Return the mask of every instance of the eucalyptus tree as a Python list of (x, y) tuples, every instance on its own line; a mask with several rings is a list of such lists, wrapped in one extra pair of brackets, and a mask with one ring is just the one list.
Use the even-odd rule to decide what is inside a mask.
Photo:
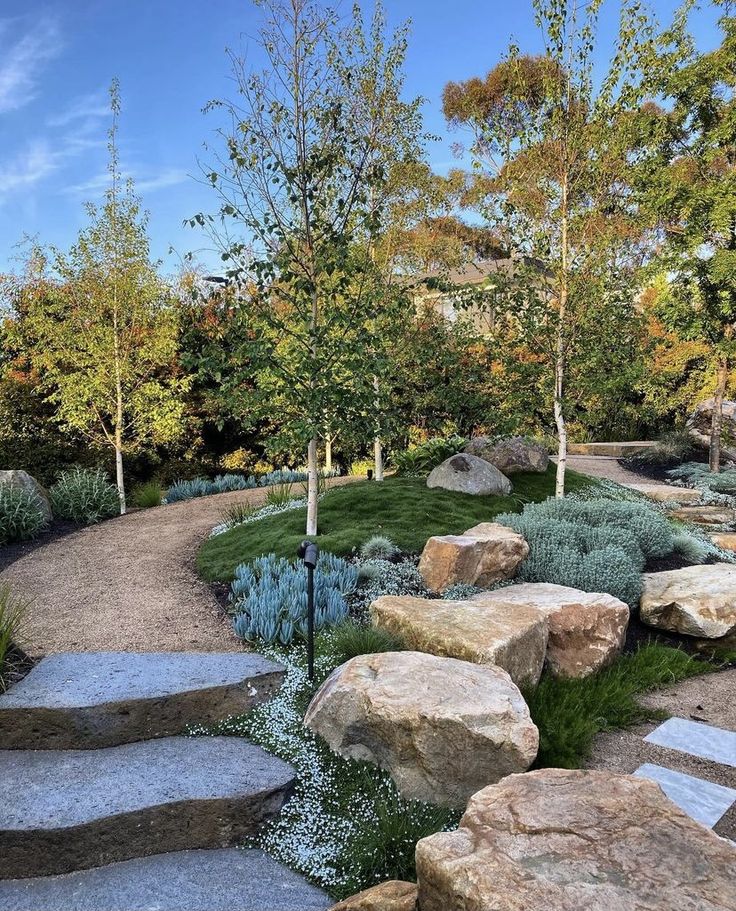
[(603, 0), (583, 5), (574, 0), (534, 0), (535, 15), (545, 45), (542, 56), (523, 55), (515, 44), (487, 76), (445, 86), (443, 108), (450, 125), (471, 129), (473, 173), (468, 179), (467, 197), (484, 213), (500, 244), (515, 260), (514, 276), (502, 295), (516, 319), (516, 330), (525, 334), (534, 355), (545, 358), (552, 374), (554, 419), (558, 438), (556, 494), (564, 495), (567, 450), (566, 387), (569, 354), (591, 295), (620, 304), (619, 288), (641, 234), (627, 199), (628, 154), (631, 146), (638, 71), (640, 52), (650, 41), (651, 28), (637, 0), (624, 0), (621, 7), (621, 23), (608, 72), (600, 80), (595, 72), (599, 16)]
[(403, 27), (387, 40), (382, 9), (378, 7), (369, 28), (365, 27), (357, 4), (348, 23), (314, 0), (258, 0), (264, 17), (258, 42), (267, 64), (259, 71), (248, 68), (244, 60), (231, 55), (237, 98), (210, 104), (226, 113), (229, 125), (219, 131), (224, 146), (206, 175), (220, 197), (217, 215), (197, 215), (192, 221), (209, 226), (225, 262), (227, 278), (241, 290), (240, 305), (252, 319), (252, 352), (299, 413), (292, 428), (305, 443), (309, 476), (306, 533), (317, 533), (318, 485), (317, 447), (327, 419), (333, 434), (375, 407), (372, 379), (370, 310), (376, 306), (372, 242), (380, 230), (389, 161), (404, 154), (403, 130), (412, 130), (417, 104), (400, 101), (407, 29)]

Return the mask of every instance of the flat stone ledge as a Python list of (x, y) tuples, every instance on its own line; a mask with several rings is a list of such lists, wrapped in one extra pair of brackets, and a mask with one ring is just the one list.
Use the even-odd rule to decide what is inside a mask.
[(59, 874), (160, 852), (233, 846), (256, 832), (261, 823), (278, 814), (292, 786), (294, 774), (290, 766), (243, 739), (234, 737), (172, 737), (91, 751), (0, 751), (0, 879)]
[(57, 876), (0, 881), (0, 908), (4, 911), (296, 911), (325, 911), (331, 906), (327, 895), (260, 850), (223, 849), (184, 851), (139, 858), (92, 869)]
[(282, 684), (283, 667), (256, 654), (248, 653), (141, 653), (101, 652), (97, 653), (63, 653), (45, 658), (22, 680), (0, 697), (0, 749), (96, 749), (144, 739), (181, 734), (192, 724), (212, 724), (233, 715), (246, 713), (255, 705), (270, 699)]

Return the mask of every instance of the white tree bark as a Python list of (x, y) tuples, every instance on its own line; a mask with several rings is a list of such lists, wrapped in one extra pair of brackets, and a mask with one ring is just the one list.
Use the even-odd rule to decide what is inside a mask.
[[(378, 430), (374, 439), (374, 480), (379, 481), (384, 481), (384, 471), (382, 449), (380, 436)], [(373, 383), (375, 396), (374, 401), (374, 406), (376, 410), (376, 425), (378, 429), (378, 419), (380, 404), (380, 382), (378, 376), (374, 376)]]
[(332, 438), (329, 434), (325, 436), (325, 472), (329, 474), (332, 470)]
[(123, 460), (122, 450), (119, 444), (115, 446), (116, 460), (116, 478), (120, 503), (120, 515), (126, 514), (126, 496), (124, 483)]
[(317, 439), (315, 435), (310, 441), (308, 447), (308, 491), (306, 532), (307, 536), (315, 536), (317, 532), (318, 494), (319, 485), (318, 470)]

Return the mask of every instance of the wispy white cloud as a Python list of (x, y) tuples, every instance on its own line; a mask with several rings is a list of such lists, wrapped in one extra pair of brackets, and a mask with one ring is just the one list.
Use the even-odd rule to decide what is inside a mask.
[(29, 142), (10, 158), (0, 162), (0, 204), (12, 193), (33, 188), (47, 177), (62, 167), (68, 162), (87, 151), (105, 143), (76, 136), (70, 136), (52, 144), (48, 139), (36, 139)]
[[(121, 175), (124, 180), (132, 179), (136, 191), (142, 193), (148, 193), (180, 184), (186, 181), (189, 175), (183, 168), (164, 168), (159, 173), (142, 172), (144, 173), (125, 172)], [(100, 172), (86, 181), (65, 188), (64, 193), (76, 195), (91, 195), (100, 193), (106, 189), (109, 184), (109, 176), (107, 172)]]
[(0, 113), (6, 113), (22, 107), (31, 101), (36, 95), (38, 80), (45, 64), (59, 53), (63, 43), (57, 23), (53, 18), (43, 17), (34, 20), (32, 25), (26, 25), (22, 34), (14, 34), (23, 20), (15, 19), (0, 20)]
[(59, 113), (48, 118), (47, 125), (53, 127), (65, 127), (81, 121), (86, 125), (91, 121), (95, 121), (101, 118), (110, 117), (110, 106), (107, 93), (104, 89), (92, 92), (74, 99), (67, 108)]

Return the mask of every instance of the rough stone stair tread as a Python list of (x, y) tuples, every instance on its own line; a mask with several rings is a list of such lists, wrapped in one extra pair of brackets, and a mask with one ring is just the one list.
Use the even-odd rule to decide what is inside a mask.
[(183, 851), (138, 858), (88, 870), (48, 877), (0, 881), (0, 911), (324, 911), (333, 904), (322, 891), (308, 884), (298, 875), (259, 850), (222, 849)]
[(234, 737), (170, 737), (121, 745), (98, 750), (78, 750), (0, 751), (0, 839), (3, 831), (31, 831), (69, 828), (152, 807), (182, 802), (242, 798), (260, 792), (287, 788), (293, 779), (293, 771), (290, 766), (242, 738)]

